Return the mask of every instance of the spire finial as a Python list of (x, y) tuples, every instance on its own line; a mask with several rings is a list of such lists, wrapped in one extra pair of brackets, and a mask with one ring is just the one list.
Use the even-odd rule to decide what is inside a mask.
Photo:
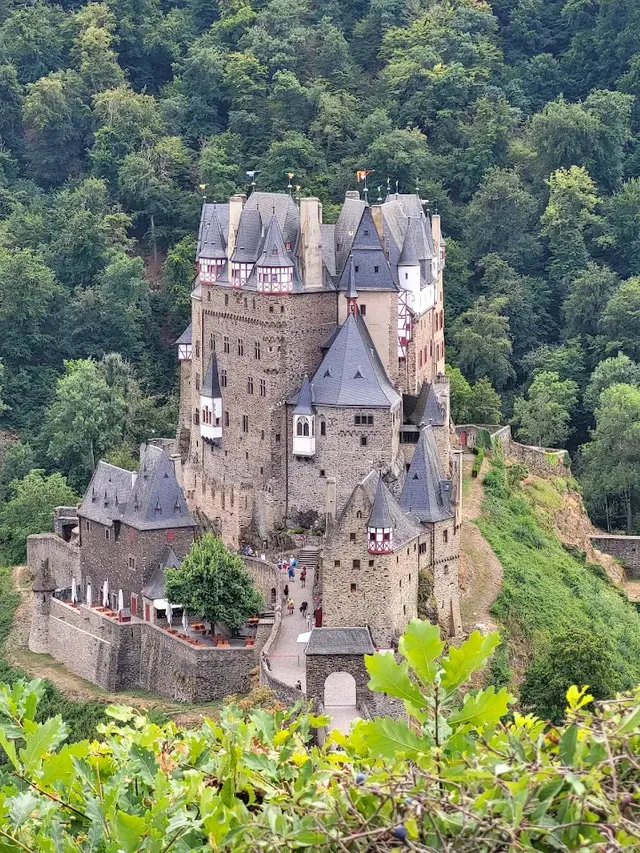
[(347, 313), (355, 316), (358, 312), (357, 299), (358, 301), (358, 294), (355, 282), (355, 269), (353, 257), (351, 253), (349, 260), (350, 265), (347, 290), (345, 294), (347, 301)]
[(293, 190), (293, 186), (291, 182), (293, 177), (295, 176), (295, 173), (291, 172), (287, 172), (288, 179), (287, 190), (291, 198)]
[(399, 190), (399, 180), (396, 180), (395, 183), (395, 193), (397, 197)]
[(256, 176), (259, 170), (247, 170), (246, 175), (251, 178), (251, 191), (254, 192), (256, 187)]
[(387, 177), (386, 182), (387, 195), (390, 195), (391, 192), (390, 187), (390, 177)]
[(377, 201), (378, 203), (382, 203), (383, 200), (381, 194), (382, 186), (380, 185), (378, 185), (378, 194)]

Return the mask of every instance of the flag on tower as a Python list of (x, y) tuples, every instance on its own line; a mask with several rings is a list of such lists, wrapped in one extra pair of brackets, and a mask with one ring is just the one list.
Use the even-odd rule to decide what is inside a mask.
[(375, 170), (368, 170), (364, 169), (362, 170), (357, 170), (356, 176), (358, 182), (364, 181), (369, 174), (370, 174)]

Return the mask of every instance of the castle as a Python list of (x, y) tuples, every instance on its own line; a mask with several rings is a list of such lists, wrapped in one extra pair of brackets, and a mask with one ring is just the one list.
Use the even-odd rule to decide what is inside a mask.
[(445, 376), (443, 282), (445, 251), (439, 215), (426, 212), (417, 194), (390, 194), (383, 203), (371, 205), (356, 191), (349, 191), (335, 225), (323, 224), (320, 200), (265, 192), (231, 196), (228, 204), (203, 204), (197, 252), (197, 282), (192, 294), (192, 323), (177, 342), (181, 371), (179, 443), (184, 455), (184, 488), (194, 515), (208, 519), (231, 547), (250, 542), (268, 548), (274, 531), (300, 526), (324, 531), (317, 587), (324, 627), (368, 625), (377, 644), (390, 644), (417, 611), (419, 578), (426, 582), (437, 618), (449, 636), (461, 632), (458, 587), (461, 461), (450, 442), (449, 387)]
[[(262, 680), (294, 702), (298, 691), (274, 676), (264, 659), (280, 634), (282, 572), (267, 557), (291, 546), (290, 528), (304, 529), (320, 550), (313, 591), (315, 630), (306, 656), (314, 692), (332, 666), (345, 667), (345, 648), (364, 690), (363, 650), (392, 646), (409, 620), (426, 611), (450, 637), (460, 634), (459, 577), (462, 464), (450, 421), (448, 380), (444, 374), (443, 243), (438, 215), (427, 213), (418, 195), (396, 194), (371, 207), (357, 192), (348, 192), (335, 226), (323, 224), (319, 200), (275, 193), (232, 196), (228, 204), (204, 203), (199, 231), (196, 286), (192, 294), (192, 323), (176, 342), (180, 364), (180, 413), (177, 439), (155, 439), (143, 448), (137, 473), (100, 461), (80, 506), (57, 509), (53, 532), (27, 538), (28, 561), (35, 575), (29, 648), (50, 653), (74, 672), (110, 691), (137, 685), (168, 697), (198, 702), (248, 690), (258, 662)], [(213, 527), (231, 548), (253, 544), (263, 559), (243, 559), (268, 609), (231, 639), (190, 625), (180, 606), (165, 600), (164, 572), (179, 565), (201, 528)], [(184, 614), (183, 633), (172, 626)]]

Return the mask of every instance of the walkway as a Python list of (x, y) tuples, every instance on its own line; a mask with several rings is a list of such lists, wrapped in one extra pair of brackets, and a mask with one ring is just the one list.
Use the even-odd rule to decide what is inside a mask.
[[(328, 729), (335, 728), (344, 733), (348, 733), (353, 722), (361, 718), (355, 703), (355, 683), (352, 676), (344, 672), (335, 673), (327, 682), (324, 699), (325, 712), (331, 719)], [(346, 700), (349, 704), (344, 704)]]
[(307, 621), (300, 613), (299, 608), (302, 601), (306, 600), (309, 606), (307, 612), (313, 614), (313, 595), (314, 571), (311, 567), (307, 571), (306, 585), (303, 589), (300, 579), (300, 567), (296, 571), (296, 576), (293, 583), (289, 582), (286, 575), (286, 571), (282, 571), (282, 578), (281, 583), (283, 588), (288, 582), (289, 588), (289, 596), (294, 602), (295, 606), (293, 615), (289, 615), (286, 609), (286, 603), (284, 598), (282, 604), (282, 622), (278, 637), (269, 655), (272, 673), (276, 678), (293, 687), (299, 680), (304, 691), (306, 686), (305, 669), (304, 643), (297, 643), (298, 635), (307, 631)]

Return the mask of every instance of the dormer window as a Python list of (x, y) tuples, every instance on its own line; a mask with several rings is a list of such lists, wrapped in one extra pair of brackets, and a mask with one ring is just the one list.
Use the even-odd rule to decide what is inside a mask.
[(272, 249), (272, 255), (277, 256), (278, 254), (278, 248), (274, 246)]

